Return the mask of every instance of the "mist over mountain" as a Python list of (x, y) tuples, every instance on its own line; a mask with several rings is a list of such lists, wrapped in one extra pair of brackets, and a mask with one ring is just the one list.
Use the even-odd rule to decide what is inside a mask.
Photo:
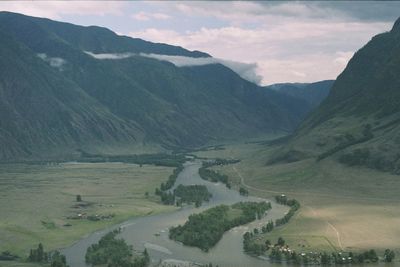
[[(219, 63), (196, 66), (178, 66), (170, 62), (140, 55), (149, 54), (198, 58), (212, 58), (208, 54), (197, 51), (189, 51), (180, 47), (153, 43), (138, 39), (118, 35), (107, 29), (95, 26), (85, 27), (7, 12), (0, 12), (1, 57), (0, 62), (0, 107), (1, 111), (0, 124), (0, 159), (5, 160), (72, 155), (77, 149), (97, 150), (102, 148), (155, 146), (160, 148), (195, 147), (215, 142), (252, 137), (272, 133), (293, 131), (313, 105), (304, 100), (260, 87), (242, 78), (229, 68)], [(98, 59), (97, 54), (123, 54), (130, 53), (130, 57), (122, 57), (117, 60), (108, 58)]]
[(343, 72), (338, 77), (334, 83), (328, 97), (301, 125), (289, 142), (285, 145), (285, 149), (274, 161), (297, 160), (306, 157), (315, 157), (320, 161), (330, 156), (345, 164), (353, 166), (358, 165), (396, 173), (400, 173), (400, 139), (398, 134), (400, 130), (400, 23), (400, 18), (394, 25), (391, 31), (377, 35), (354, 55)]

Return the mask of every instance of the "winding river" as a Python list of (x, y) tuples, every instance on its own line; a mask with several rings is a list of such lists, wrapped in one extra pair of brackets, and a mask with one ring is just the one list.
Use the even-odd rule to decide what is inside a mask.
[(97, 243), (102, 236), (111, 230), (120, 227), (122, 228), (121, 237), (125, 239), (127, 243), (133, 245), (134, 249), (141, 251), (146, 247), (150, 255), (152, 266), (156, 265), (162, 261), (177, 261), (188, 261), (201, 264), (212, 263), (221, 267), (227, 266), (231, 267), (252, 266), (256, 267), (261, 266), (273, 266), (273, 264), (263, 260), (246, 255), (242, 249), (242, 237), (245, 232), (251, 230), (256, 227), (260, 227), (270, 220), (274, 220), (283, 216), (288, 210), (285, 206), (278, 205), (271, 201), (272, 208), (264, 218), (245, 225), (234, 228), (224, 234), (223, 238), (219, 241), (217, 245), (208, 252), (204, 252), (197, 248), (185, 246), (168, 238), (168, 229), (172, 226), (184, 223), (190, 214), (198, 213), (208, 208), (221, 204), (231, 204), (242, 201), (262, 201), (266, 199), (242, 196), (236, 191), (227, 189), (225, 185), (220, 183), (212, 183), (199, 178), (198, 169), (202, 166), (200, 161), (186, 162), (183, 171), (179, 174), (174, 187), (180, 184), (187, 185), (199, 184), (200, 185), (206, 185), (212, 196), (209, 202), (204, 204), (199, 208), (195, 208), (191, 206), (187, 206), (176, 211), (132, 219), (109, 228), (94, 233), (88, 236), (69, 247), (62, 250), (62, 253), (66, 256), (68, 264), (72, 267), (86, 267), (84, 259), (87, 248), (92, 244)]

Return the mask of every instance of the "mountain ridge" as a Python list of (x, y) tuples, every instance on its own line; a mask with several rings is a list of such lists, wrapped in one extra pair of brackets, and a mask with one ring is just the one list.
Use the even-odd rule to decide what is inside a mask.
[[(1, 145), (6, 148), (0, 153), (0, 160), (10, 160), (28, 157), (47, 157), (52, 149), (67, 154), (82, 148), (89, 152), (103, 146), (119, 146), (123, 147), (147, 146), (171, 149), (175, 147), (193, 148), (210, 143), (258, 136), (278, 132), (291, 132), (311, 108), (306, 101), (268, 90), (242, 79), (239, 75), (221, 64), (212, 64), (201, 66), (178, 67), (169, 62), (140, 56), (142, 52), (159, 52), (183, 56), (210, 57), (206, 53), (191, 51), (178, 47), (154, 43), (117, 35), (103, 28), (80, 26), (6, 12), (0, 12), (0, 29), (9, 43), (0, 44), (1, 48), (8, 51), (13, 47), (21, 47), (25, 52), (17, 51), (0, 60), (0, 68), (5, 69), (16, 58), (24, 73), (15, 68), (9, 68), (7, 74), (0, 72), (0, 86), (5, 97), (0, 104), (0, 109), (8, 109), (10, 114), (19, 115), (0, 118)], [(88, 55), (86, 51), (101, 53), (138, 53), (131, 57), (118, 59), (98, 59)], [(11, 96), (19, 91), (20, 96)], [(35, 99), (41, 99), (40, 106)]]
[(400, 174), (400, 154), (396, 152), (400, 147), (400, 139), (396, 134), (400, 129), (400, 80), (398, 74), (400, 70), (400, 41), (399, 20), (397, 20), (392, 30), (375, 36), (352, 57), (345, 69), (338, 77), (333, 85), (329, 95), (316, 110), (315, 110), (304, 120), (283, 149), (281, 154), (270, 161), (275, 162), (290, 160), (295, 161), (310, 157), (322, 160), (328, 157), (333, 158), (345, 164), (353, 166), (362, 166)]

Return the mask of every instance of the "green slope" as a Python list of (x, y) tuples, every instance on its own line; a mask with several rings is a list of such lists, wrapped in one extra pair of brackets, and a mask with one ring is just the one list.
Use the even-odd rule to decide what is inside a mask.
[[(66, 149), (70, 153), (76, 148), (85, 146), (106, 140), (110, 142), (123, 142), (130, 143), (141, 138), (142, 132), (139, 128), (118, 118), (108, 111), (109, 110), (83, 92), (77, 85), (61, 76), (58, 71), (49, 66), (23, 45), (17, 42), (10, 36), (0, 31), (0, 37), (2, 41), (0, 48), (0, 64), (1, 68), (0, 75), (0, 107), (1, 111), (0, 124), (0, 141), (1, 145), (0, 158), (5, 159), (12, 159), (22, 156), (27, 156), (44, 149), (51, 153)], [(118, 129), (123, 130), (117, 137), (115, 133)]]
[(354, 55), (343, 72), (338, 77), (333, 86), (329, 95), (315, 111), (305, 120), (286, 146), (285, 150), (276, 159), (286, 160), (295, 155), (296, 159), (309, 156), (322, 160), (327, 157), (333, 157), (343, 163), (354, 166), (359, 165), (399, 173), (400, 169), (400, 139), (398, 135), (400, 127), (400, 22), (398, 19), (391, 31), (377, 35)]
[[(1, 118), (2, 143), (7, 144), (15, 153), (3, 153), (0, 158), (12, 158), (16, 156), (36, 155), (35, 151), (42, 151), (46, 156), (50, 142), (55, 151), (62, 145), (74, 150), (90, 143), (102, 145), (125, 144), (154, 144), (166, 147), (195, 147), (209, 143), (256, 136), (273, 132), (291, 132), (310, 109), (310, 105), (305, 101), (265, 89), (244, 80), (227, 67), (218, 64), (180, 68), (167, 62), (141, 56), (138, 53), (149, 53), (195, 57), (210, 57), (206, 54), (164, 44), (157, 44), (123, 36), (119, 36), (107, 29), (93, 26), (85, 27), (6, 12), (0, 12), (0, 29), (9, 43), (3, 42), (0, 46), (8, 56), (0, 61), (0, 68), (7, 69), (7, 73), (3, 73), (2, 89), (7, 96), (16, 89), (21, 91), (20, 97), (14, 97), (12, 103), (3, 103), (0, 108), (8, 108), (10, 113), (30, 113), (33, 98), (42, 98), (41, 107), (44, 114), (35, 112), (35, 117), (23, 116), (11, 119)], [(105, 59), (101, 60), (89, 55), (85, 51), (96, 53), (133, 53), (138, 55), (119, 60)], [(35, 124), (38, 119), (40, 127), (22, 129), (18, 127), (24, 137), (10, 137), (8, 121), (28, 125)], [(21, 47), (25, 52), (15, 51), (9, 54), (10, 47)], [(7, 67), (15, 58), (20, 66), (14, 64), (15, 69)], [(18, 84), (10, 86), (10, 80), (18, 80)], [(56, 123), (58, 131), (52, 131), (52, 123)], [(68, 106), (62, 114), (56, 110)], [(40, 76), (44, 76), (43, 80), (34, 80)], [(18, 69), (27, 69), (23, 73)], [(64, 97), (69, 95), (73, 100)], [(31, 97), (27, 98), (28, 90)]]

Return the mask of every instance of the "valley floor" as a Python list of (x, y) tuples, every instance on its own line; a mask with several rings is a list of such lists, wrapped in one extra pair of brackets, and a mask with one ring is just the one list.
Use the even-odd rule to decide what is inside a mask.
[(290, 247), (298, 251), (360, 251), (373, 248), (382, 254), (383, 250), (387, 248), (394, 249), (399, 255), (400, 251), (400, 232), (398, 226), (400, 222), (400, 214), (399, 210), (400, 198), (399, 192), (400, 184), (399, 176), (393, 175), (364, 168), (350, 168), (328, 159), (317, 163), (313, 160), (306, 160), (288, 164), (269, 165), (265, 164), (276, 148), (262, 143), (246, 143), (248, 144), (228, 145), (222, 150), (197, 152), (198, 156), (208, 157), (235, 158), (241, 159), (241, 163), (213, 168), (227, 175), (237, 187), (241, 185), (247, 187), (252, 194), (267, 197), (283, 193), (298, 200), (303, 206), (288, 224), (276, 229), (271, 233), (264, 235), (262, 242), (268, 239), (274, 242), (281, 236), (286, 240)]
[[(374, 248), (381, 254), (385, 248), (394, 249), (400, 256), (400, 214), (399, 210), (400, 198), (400, 180), (398, 176), (363, 168), (350, 168), (328, 159), (317, 163), (311, 159), (288, 164), (267, 165), (266, 163), (276, 148), (262, 142), (247, 143), (219, 146), (214, 150), (194, 152), (197, 156), (212, 158), (216, 157), (241, 159), (240, 163), (211, 168), (228, 175), (233, 187), (245, 186), (251, 194), (269, 198), (282, 193), (298, 200), (303, 205), (289, 223), (261, 237), (260, 243), (268, 239), (275, 243), (279, 236), (284, 238), (291, 248), (301, 251), (358, 251)], [(0, 222), (0, 252), (8, 250), (23, 257), (27, 255), (30, 249), (42, 242), (46, 250), (67, 246), (91, 232), (136, 216), (142, 216), (153, 213), (172, 211), (174, 207), (161, 205), (158, 198), (154, 195), (154, 189), (164, 182), (172, 172), (173, 168), (119, 163), (64, 163), (51, 165), (0, 164), (0, 212), (3, 218)], [(36, 266), (17, 262), (10, 265), (0, 261), (0, 266)], [(90, 221), (85, 218), (91, 215), (105, 218), (98, 221)], [(78, 194), (82, 196), (83, 202), (75, 202)], [(85, 219), (72, 219), (79, 214), (84, 215)], [(76, 204), (85, 204), (81, 208)]]
[[(175, 208), (159, 204), (159, 198), (154, 195), (155, 188), (165, 181), (172, 172), (173, 168), (156, 166), (115, 163), (63, 163), (51, 165), (0, 164), (0, 213), (3, 217), (0, 221), (0, 252), (7, 250), (22, 257), (26, 257), (30, 249), (36, 247), (40, 241), (43, 245), (46, 251), (67, 246), (93, 231), (118, 223), (132, 217), (168, 211)], [(82, 195), (82, 202), (76, 202), (76, 195)], [(92, 215), (93, 221), (87, 219)], [(144, 192), (150, 192), (147, 197)], [(16, 266), (21, 263), (12, 263)], [(0, 262), (0, 266), (5, 263)]]

